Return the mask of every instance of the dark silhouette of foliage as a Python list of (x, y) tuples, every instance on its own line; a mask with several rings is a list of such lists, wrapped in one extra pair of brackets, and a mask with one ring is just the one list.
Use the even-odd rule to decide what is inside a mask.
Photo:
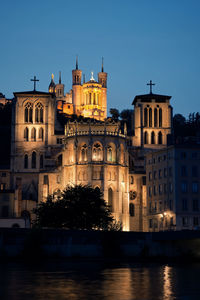
[(103, 199), (103, 195), (100, 189), (89, 186), (75, 185), (74, 187), (69, 186), (58, 196), (57, 194), (57, 199), (54, 199), (54, 195), (52, 195), (48, 198), (46, 202), (41, 202), (38, 206), (34, 211), (36, 215), (35, 225), (42, 227), (58, 228), (77, 229), (85, 229), (89, 230), (96, 229), (111, 230), (113, 229), (120, 230), (119, 226), (116, 226), (116, 223), (111, 215), (109, 207)]
[(110, 112), (111, 115), (113, 120), (117, 121), (118, 120), (120, 115), (118, 110), (114, 108), (111, 108), (109, 112)]
[(173, 125), (174, 133), (175, 143), (181, 143), (186, 142), (193, 143), (200, 135), (200, 115), (197, 111), (197, 113), (190, 113), (187, 120), (184, 116), (183, 116), (180, 114), (176, 114), (173, 119)]
[(0, 105), (0, 136), (1, 140), (0, 155), (0, 165), (5, 167), (9, 167), (10, 162), (10, 158), (11, 138), (11, 128), (12, 108), (12, 104), (10, 103), (8, 103), (4, 105)]

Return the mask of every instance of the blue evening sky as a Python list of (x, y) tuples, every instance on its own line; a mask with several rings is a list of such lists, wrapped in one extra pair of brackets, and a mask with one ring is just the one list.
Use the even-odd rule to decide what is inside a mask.
[(90, 72), (94, 70), (94, 77), (97, 78), (97, 73), (101, 68), (101, 59), (103, 55), (105, 70), (108, 74), (108, 108), (115, 107), (120, 110), (128, 108), (132, 108), (131, 104), (135, 95), (150, 92), (146, 84), (150, 79), (156, 83), (153, 92), (172, 96), (172, 104), (174, 108), (174, 113), (180, 113), (187, 116), (189, 112), (200, 111), (199, 105), (200, 59), (200, 0), (103, 0), (99, 1), (37, 0), (8, 0), (1, 1), (0, 34), (1, 39), (0, 54), (0, 91), (10, 99), (15, 91), (32, 90), (33, 86), (29, 79), (36, 75), (40, 80), (37, 90), (47, 91), (50, 80), (51, 73), (55, 73), (55, 81), (58, 82), (58, 72), (62, 71), (62, 80), (65, 85), (65, 92), (71, 88), (71, 71), (75, 66), (75, 58), (77, 53), (79, 57), (79, 67), (86, 75), (86, 80), (90, 80)]

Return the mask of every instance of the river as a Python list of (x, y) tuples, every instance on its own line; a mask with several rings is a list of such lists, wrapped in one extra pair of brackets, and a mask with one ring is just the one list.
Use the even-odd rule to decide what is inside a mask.
[(133, 262), (129, 263), (89, 261), (79, 261), (65, 262), (47, 262), (28, 264), (17, 262), (10, 262), (0, 263), (0, 299), (19, 300), (45, 299), (49, 300), (54, 299), (67, 299), (71, 300), (76, 299), (96, 299), (94, 300), (103, 299), (127, 300), (132, 299), (152, 300), (162, 299), (166, 300), (181, 299), (187, 300), (200, 299), (200, 263), (177, 264), (173, 263), (166, 264), (156, 263), (137, 263)]

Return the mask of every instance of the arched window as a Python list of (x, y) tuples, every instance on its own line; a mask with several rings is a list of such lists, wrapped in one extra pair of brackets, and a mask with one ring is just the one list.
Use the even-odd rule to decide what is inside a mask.
[(147, 127), (148, 119), (148, 111), (146, 107), (144, 110), (144, 127)]
[(93, 153), (92, 157), (94, 161), (101, 161), (102, 159), (102, 148), (100, 144), (99, 143), (95, 143), (93, 147)]
[(111, 212), (113, 212), (113, 192), (111, 188), (109, 188), (108, 191), (108, 205)]
[(31, 133), (31, 140), (36, 141), (36, 129), (34, 128), (32, 128)]
[(159, 112), (159, 127), (162, 127), (162, 109), (160, 107)]
[(107, 151), (107, 161), (111, 161), (112, 163), (112, 147), (110, 146), (108, 146)]
[(135, 207), (133, 203), (130, 203), (129, 206), (129, 212), (130, 216), (135, 216)]
[(145, 132), (144, 135), (144, 144), (148, 144), (148, 132)]
[(27, 104), (26, 102), (24, 113), (24, 117), (25, 123), (32, 123), (32, 119), (33, 107), (31, 103), (29, 101)]
[(42, 153), (40, 156), (40, 169), (43, 169), (44, 161)]
[(160, 131), (158, 135), (158, 144), (162, 144), (162, 132)]
[(151, 134), (151, 144), (155, 144), (155, 133), (153, 131)]
[(154, 127), (157, 127), (157, 108), (155, 108), (154, 111)]
[(43, 123), (43, 106), (40, 102), (36, 104), (35, 109), (35, 122), (38, 123)]
[(40, 138), (43, 142), (43, 130), (42, 126), (39, 130), (39, 140)]
[(36, 154), (35, 150), (32, 154), (32, 158), (31, 163), (32, 168), (35, 169), (36, 167)]
[(29, 155), (25, 154), (24, 159), (24, 168), (27, 169), (28, 169), (28, 156)]
[(24, 129), (24, 140), (27, 141), (28, 141), (29, 135), (29, 131), (27, 127)]
[(81, 152), (80, 155), (81, 153), (80, 161), (85, 162), (83, 161), (87, 161), (87, 147), (85, 143), (81, 148)]
[(152, 108), (150, 108), (149, 111), (149, 127), (152, 127)]

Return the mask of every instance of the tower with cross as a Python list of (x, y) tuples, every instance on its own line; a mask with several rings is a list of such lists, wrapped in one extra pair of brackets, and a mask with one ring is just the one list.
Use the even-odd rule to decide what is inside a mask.
[(150, 88), (149, 94), (141, 95), (137, 95), (134, 99), (132, 104), (134, 105), (134, 119), (135, 135), (133, 138), (133, 144), (136, 146), (153, 149), (165, 147), (167, 144), (167, 135), (171, 134), (172, 120), (172, 108), (170, 104), (170, 96), (156, 94), (152, 92), (152, 87), (156, 84), (150, 80), (147, 84)]

